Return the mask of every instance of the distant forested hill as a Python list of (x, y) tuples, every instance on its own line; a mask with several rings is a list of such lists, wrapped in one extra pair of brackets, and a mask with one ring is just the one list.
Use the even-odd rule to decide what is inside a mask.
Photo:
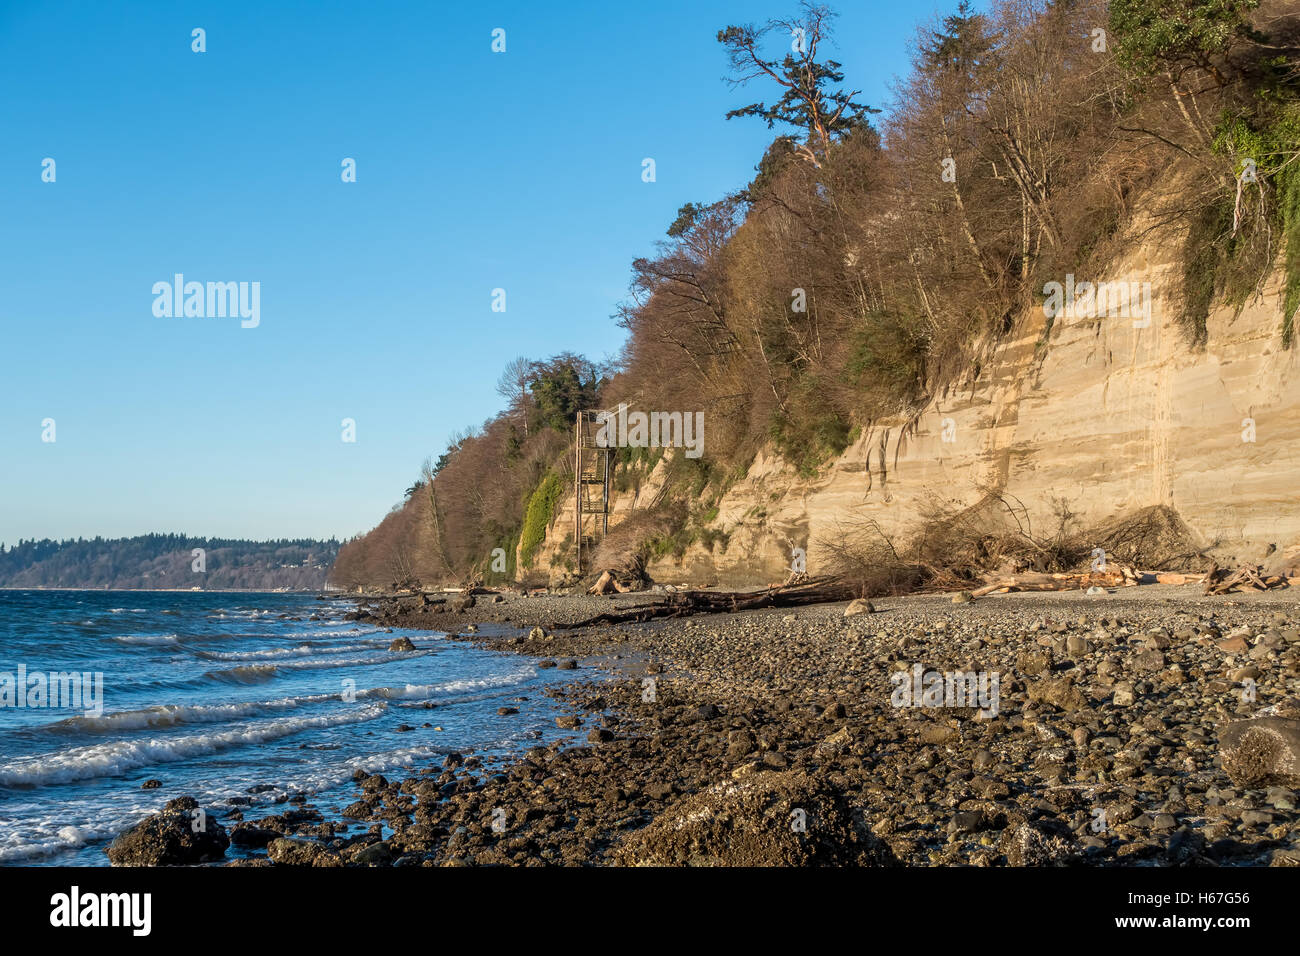
[[(181, 534), (151, 534), (119, 539), (20, 540), (15, 547), (0, 546), (0, 587), (139, 588), (188, 589), (192, 588), (315, 589), (322, 587), (339, 549), (338, 541), (288, 540), (260, 541), (194, 538)], [(194, 549), (202, 549), (201, 561)]]

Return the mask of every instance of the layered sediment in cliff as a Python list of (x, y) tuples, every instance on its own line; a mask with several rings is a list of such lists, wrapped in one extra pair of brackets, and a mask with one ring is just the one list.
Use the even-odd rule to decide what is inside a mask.
[[(810, 574), (828, 560), (827, 544), (866, 525), (900, 539), (936, 510), (948, 513), (999, 497), (1014, 504), (1034, 532), (1045, 532), (1058, 523), (1062, 504), (1080, 528), (1099, 527), (1158, 505), (1177, 514), (1195, 545), (1222, 562), (1249, 561), (1285, 566), (1300, 555), (1300, 388), (1296, 350), (1283, 349), (1281, 335), (1282, 274), (1277, 270), (1242, 311), (1221, 306), (1209, 314), (1204, 345), (1193, 344), (1180, 326), (1182, 280), (1176, 246), (1146, 243), (1090, 281), (1150, 282), (1150, 322), (1136, 308), (1123, 315), (1048, 315), (1036, 304), (1023, 311), (1014, 330), (988, 349), (982, 361), (917, 412), (874, 422), (814, 479), (804, 478), (770, 452), (760, 453), (743, 478), (726, 489), (711, 526), (722, 535), (711, 547), (695, 542), (680, 555), (652, 560), (649, 574), (658, 581), (738, 586), (782, 580), (791, 568), (793, 549), (804, 549)], [(572, 560), (574, 502), (565, 497), (534, 565), (560, 578)], [(663, 462), (637, 492), (613, 495), (612, 526), (646, 505), (662, 489)]]

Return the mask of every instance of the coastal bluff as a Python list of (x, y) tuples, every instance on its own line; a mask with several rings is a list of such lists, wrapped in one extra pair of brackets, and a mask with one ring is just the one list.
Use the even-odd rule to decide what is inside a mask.
[[(1011, 333), (990, 344), (983, 358), (916, 413), (875, 421), (814, 478), (803, 477), (769, 450), (760, 453), (746, 473), (723, 494), (712, 527), (720, 534), (713, 544), (692, 543), (682, 555), (657, 558), (646, 569), (656, 581), (742, 586), (781, 580), (790, 571), (793, 549), (804, 549), (810, 574), (827, 558), (825, 543), (869, 522), (887, 534), (903, 536), (934, 509), (960, 510), (1001, 495), (1015, 503), (1036, 533), (1053, 529), (1057, 504), (1065, 503), (1080, 527), (1101, 526), (1158, 506), (1177, 515), (1197, 548), (1225, 565), (1246, 561), (1287, 568), (1300, 554), (1300, 355), (1282, 343), (1283, 274), (1278, 268), (1241, 310), (1222, 305), (1209, 313), (1204, 344), (1193, 343), (1179, 325), (1181, 284), (1174, 245), (1137, 244), (1098, 281), (1141, 275), (1152, 283), (1151, 320), (1146, 328), (1129, 318), (1048, 317), (1037, 303), (1022, 310)], [(572, 548), (573, 499), (563, 496), (532, 565), (561, 580)], [(655, 499), (663, 482), (663, 461), (636, 491), (612, 494), (611, 528)], [(706, 428), (727, 427), (706, 419)]]

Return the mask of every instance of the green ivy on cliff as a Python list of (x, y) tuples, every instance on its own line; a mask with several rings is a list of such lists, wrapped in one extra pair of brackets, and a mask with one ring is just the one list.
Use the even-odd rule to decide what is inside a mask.
[(563, 485), (558, 474), (550, 472), (542, 480), (529, 499), (525, 515), (520, 541), (520, 564), (526, 568), (531, 568), (537, 551), (543, 541), (554, 514), (555, 508), (563, 491)]

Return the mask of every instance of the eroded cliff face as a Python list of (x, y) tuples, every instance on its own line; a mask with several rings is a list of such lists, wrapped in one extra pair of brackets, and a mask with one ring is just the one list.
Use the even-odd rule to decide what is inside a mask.
[[(522, 565), (522, 546), (517, 547), (516, 560), (522, 574), (532, 573), (548, 573), (551, 582), (556, 583), (571, 576), (576, 567), (576, 550), (574, 545), (576, 500), (571, 478), (568, 478), (564, 495), (557, 502), (545, 539), (535, 553), (530, 569)], [(664, 492), (667, 479), (667, 459), (661, 459), (655, 467), (647, 470), (643, 468), (629, 478), (629, 487), (622, 491), (611, 485), (609, 526), (613, 528), (630, 515), (657, 504)], [(594, 518), (588, 517), (588, 535)], [(584, 554), (583, 563), (586, 571), (588, 555)]]
[[(796, 547), (806, 549), (808, 571), (815, 575), (828, 557), (824, 542), (871, 521), (887, 534), (904, 536), (936, 508), (972, 507), (991, 492), (1022, 502), (1035, 532), (1054, 530), (1056, 502), (1065, 501), (1081, 527), (1094, 527), (1157, 504), (1177, 511), (1197, 542), (1223, 561), (1256, 561), (1279, 566), (1300, 555), (1300, 350), (1281, 348), (1281, 272), (1238, 314), (1226, 306), (1210, 313), (1205, 346), (1192, 346), (1179, 326), (1181, 281), (1174, 248), (1146, 245), (1090, 281), (1150, 281), (1152, 305), (1149, 327), (1134, 327), (1142, 318), (1057, 316), (1050, 323), (1040, 307), (1030, 309), (980, 364), (912, 417), (877, 421), (815, 479), (804, 479), (770, 453), (760, 454), (745, 476), (724, 494), (713, 526), (729, 535), (725, 546), (692, 545), (681, 559), (660, 559), (649, 570), (657, 581), (736, 586), (784, 580)], [(571, 553), (573, 503), (571, 494), (553, 523), (539, 566)], [(613, 523), (652, 498), (662, 478), (662, 465), (637, 495), (616, 495)]]

